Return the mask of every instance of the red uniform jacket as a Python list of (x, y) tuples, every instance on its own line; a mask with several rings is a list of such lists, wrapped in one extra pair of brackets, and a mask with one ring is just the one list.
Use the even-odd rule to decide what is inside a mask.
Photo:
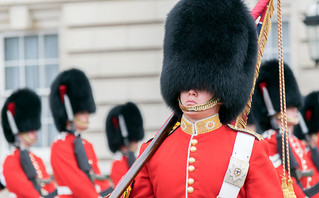
[(128, 160), (128, 158), (122, 154), (118, 154), (122, 156), (118, 159), (115, 159), (112, 164), (111, 170), (110, 177), (115, 187), (117, 184), (120, 180), (126, 173), (129, 169)]
[[(232, 153), (237, 131), (225, 125), (221, 125), (217, 115), (217, 119), (208, 118), (197, 123), (196, 127), (182, 119), (181, 124), (162, 144), (138, 175), (133, 183), (130, 197), (139, 198), (147, 198), (151, 197), (164, 198), (171, 198), (181, 197), (198, 198), (217, 197), (221, 188)], [(266, 197), (277, 198), (282, 198), (283, 196), (277, 173), (268, 157), (268, 142), (255, 139), (251, 156), (249, 163), (250, 166), (244, 186), (240, 190), (238, 197), (243, 198), (262, 198)], [(148, 144), (143, 144), (140, 153), (144, 151)], [(195, 127), (198, 134), (193, 136)]]
[[(300, 170), (305, 171), (312, 169), (313, 171), (313, 176), (311, 177), (301, 177), (300, 182), (304, 188), (308, 188), (314, 185), (319, 182), (319, 174), (313, 162), (311, 157), (311, 153), (307, 151), (306, 147), (303, 142), (294, 136), (290, 136), (289, 138), (289, 142), (292, 148), (292, 151), (298, 163), (299, 167)], [(269, 142), (270, 154), (270, 158), (274, 165), (279, 175), (283, 175), (283, 168), (282, 161), (280, 158), (277, 148), (277, 144), (276, 135), (279, 133), (273, 130), (269, 130), (265, 132), (264, 131), (263, 137)], [(297, 197), (298, 198), (304, 198), (305, 194), (303, 193), (302, 189), (297, 183), (295, 178), (292, 178), (294, 183), (294, 190)], [(312, 197), (316, 198), (319, 198), (319, 194), (318, 194)], [(288, 174), (286, 170), (286, 175)]]
[[(103, 191), (110, 187), (110, 183), (106, 180), (102, 181), (94, 180), (95, 186), (93, 184), (84, 172), (78, 167), (76, 159), (74, 152), (74, 146), (73, 142), (76, 136), (66, 133), (62, 132), (58, 140), (54, 141), (51, 147), (51, 164), (53, 169), (53, 173), (58, 186), (66, 186), (72, 191), (72, 195), (64, 195), (59, 197), (94, 198), (100, 197), (98, 191)], [(83, 139), (83, 144), (89, 161), (95, 174), (100, 175), (101, 173), (98, 167), (98, 160), (94, 151), (92, 144), (87, 141)]]
[[(32, 183), (27, 177), (21, 165), (20, 160), (20, 152), (17, 148), (13, 153), (6, 158), (3, 165), (3, 174), (5, 178), (6, 184), (8, 191), (15, 194), (19, 198), (38, 198), (41, 196), (38, 192), (34, 187)], [(50, 175), (47, 172), (42, 159), (30, 152), (30, 157), (34, 167), (37, 173), (37, 177), (40, 179), (49, 179)], [(40, 183), (42, 194), (44, 195), (47, 193), (53, 192), (55, 190), (55, 186), (53, 182), (48, 184)]]

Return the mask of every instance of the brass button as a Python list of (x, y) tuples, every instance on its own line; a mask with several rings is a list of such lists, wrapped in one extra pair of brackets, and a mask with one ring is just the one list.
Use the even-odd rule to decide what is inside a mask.
[(191, 172), (193, 172), (195, 169), (195, 167), (191, 165), (191, 166), (188, 167), (188, 171)]
[(192, 151), (190, 152), (196, 152), (197, 150), (198, 149), (194, 146), (191, 146), (190, 150)]
[(195, 161), (195, 158), (191, 157), (189, 159), (189, 163), (191, 164), (195, 163), (196, 159)]
[(190, 185), (194, 184), (194, 179), (193, 178), (189, 178), (188, 181), (189, 186)]
[(92, 160), (88, 160), (89, 164), (92, 165), (93, 161)]
[(196, 145), (198, 142), (198, 140), (196, 139), (192, 139), (191, 142), (192, 145)]
[(188, 193), (193, 193), (194, 192), (194, 188), (192, 187), (188, 187), (187, 190)]

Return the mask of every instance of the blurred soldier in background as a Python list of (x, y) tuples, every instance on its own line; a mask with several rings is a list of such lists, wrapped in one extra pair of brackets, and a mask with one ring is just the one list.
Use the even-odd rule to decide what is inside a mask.
[(19, 198), (29, 198), (52, 197), (57, 195), (53, 181), (51, 181), (50, 176), (47, 172), (44, 164), (41, 158), (37, 157), (34, 153), (30, 152), (30, 147), (37, 141), (37, 132), (41, 127), (41, 104), (39, 96), (29, 89), (20, 89), (8, 97), (2, 109), (1, 115), (4, 134), (7, 141), (15, 146), (15, 149), (11, 155), (8, 155), (3, 164), (3, 173), (8, 191), (15, 196)]
[(68, 195), (62, 197), (72, 197), (95, 198), (106, 195), (113, 190), (106, 178), (102, 177), (98, 165), (98, 161), (92, 144), (81, 137), (81, 133), (89, 127), (89, 120), (90, 114), (95, 112), (96, 108), (90, 84), (88, 79), (82, 71), (75, 69), (70, 69), (60, 73), (51, 85), (51, 92), (49, 98), (50, 102), (50, 106), (56, 127), (60, 133), (56, 141), (54, 141), (51, 147), (51, 164), (53, 169), (53, 173), (56, 181), (59, 186), (58, 190)]
[[(261, 64), (259, 76), (256, 82), (255, 91), (253, 96), (251, 112), (259, 128), (264, 132), (262, 137), (269, 142), (270, 150), (270, 158), (278, 173), (278, 175), (283, 175), (281, 134), (279, 128), (281, 125), (281, 120), (279, 86), (279, 69), (278, 60), (271, 60)], [(289, 142), (292, 152), (290, 152), (290, 164), (295, 193), (298, 198), (307, 196), (312, 197), (319, 197), (318, 193), (319, 189), (316, 184), (319, 182), (319, 174), (311, 158), (307, 154), (303, 142), (293, 135), (293, 127), (299, 123), (298, 110), (301, 106), (302, 100), (298, 85), (291, 69), (285, 63), (284, 68), (287, 114), (287, 118), (289, 138)]]
[(114, 107), (108, 114), (106, 121), (106, 133), (109, 147), (112, 152), (115, 153), (115, 159), (112, 164), (111, 172), (110, 177), (115, 187), (122, 177), (128, 170), (134, 162), (136, 158), (134, 153), (137, 151), (138, 147), (137, 143), (144, 138), (143, 120), (140, 112), (137, 106), (133, 102), (128, 102), (128, 103)]
[[(309, 136), (310, 136), (311, 140), (310, 144), (313, 146), (317, 146), (318, 142), (317, 137), (318, 139), (319, 125), (319, 91), (314, 91), (310, 93), (304, 98), (304, 103), (300, 111), (301, 115), (305, 122), (307, 129), (306, 129)], [(294, 133), (299, 139), (304, 140), (305, 140), (305, 135), (300, 126), (301, 125), (297, 125), (294, 129)]]

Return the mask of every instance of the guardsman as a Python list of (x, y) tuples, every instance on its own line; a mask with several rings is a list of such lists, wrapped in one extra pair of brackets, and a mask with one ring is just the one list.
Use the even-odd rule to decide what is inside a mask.
[[(132, 190), (130, 196), (135, 198), (158, 197), (190, 197), (254, 198), (269, 197), (279, 198), (283, 196), (278, 176), (274, 167), (268, 157), (268, 143), (261, 138), (257, 133), (236, 128), (228, 124), (236, 119), (243, 109), (248, 101), (253, 82), (257, 50), (256, 28), (247, 8), (241, 0), (230, 0), (226, 1), (212, 0), (180, 0), (168, 14), (164, 42), (164, 59), (160, 82), (162, 95), (167, 105), (181, 118), (179, 127), (172, 131), (139, 173), (131, 185)], [(141, 146), (140, 153), (149, 145), (148, 141)]]
[(112, 152), (115, 153), (115, 158), (112, 164), (110, 177), (115, 187), (119, 181), (122, 177), (128, 170), (134, 162), (136, 158), (134, 154), (137, 151), (138, 147), (137, 143), (144, 138), (143, 120), (140, 112), (138, 108), (135, 103), (129, 102), (128, 103), (121, 105), (116, 106), (111, 109), (106, 119), (106, 133), (109, 147)]
[(20, 89), (10, 95), (7, 99), (3, 107), (1, 112), (3, 132), (8, 143), (14, 145), (15, 149), (12, 154), (8, 155), (5, 160), (3, 166), (3, 173), (6, 183), (6, 187), (12, 195), (18, 198), (29, 198), (52, 197), (56, 196), (55, 186), (49, 175), (41, 158), (30, 151), (30, 147), (37, 141), (37, 132), (41, 127), (41, 102), (39, 96), (34, 92), (28, 89)]
[[(318, 140), (317, 141), (319, 129), (319, 91), (314, 91), (310, 93), (304, 98), (304, 103), (300, 111), (301, 115), (302, 115), (308, 130), (308, 133), (311, 139), (311, 144), (317, 146)], [(299, 139), (304, 140), (305, 140), (305, 136), (299, 124), (294, 129), (294, 133)]]
[(89, 125), (89, 118), (90, 114), (95, 112), (96, 108), (89, 80), (83, 72), (77, 69), (70, 69), (59, 74), (52, 84), (49, 98), (51, 110), (56, 127), (60, 133), (57, 139), (53, 143), (51, 147), (51, 163), (55, 179), (58, 185), (58, 190), (64, 194), (69, 194), (62, 197), (75, 197), (96, 198), (108, 194), (112, 189), (108, 181), (102, 177), (98, 165), (98, 161), (92, 144), (81, 137), (81, 133), (87, 129)]
[[(262, 137), (269, 142), (270, 154), (270, 158), (279, 175), (283, 174), (282, 156), (281, 135), (278, 131), (278, 126), (281, 126), (280, 100), (279, 89), (279, 69), (278, 60), (270, 60), (265, 62), (261, 66), (259, 76), (256, 83), (251, 110), (255, 120), (259, 128), (264, 132)], [(298, 110), (302, 104), (302, 98), (296, 80), (292, 71), (288, 65), (284, 64), (285, 85), (287, 113), (287, 121), (289, 137), (288, 137), (290, 146), (293, 154), (290, 158), (291, 173), (293, 181), (295, 193), (297, 197), (319, 197), (319, 194), (315, 195), (319, 190), (316, 185), (319, 181), (319, 174), (312, 160), (306, 152), (306, 145), (296, 137), (293, 134), (293, 127), (299, 123), (298, 114)], [(271, 111), (267, 107), (266, 103), (264, 99), (268, 92), (270, 102), (267, 102), (273, 106), (274, 113), (272, 117), (269, 116)], [(275, 124), (270, 121), (274, 120)]]

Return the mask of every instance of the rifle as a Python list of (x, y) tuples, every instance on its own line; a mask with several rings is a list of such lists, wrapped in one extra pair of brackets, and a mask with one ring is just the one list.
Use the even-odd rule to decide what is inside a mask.
[(317, 147), (311, 145), (311, 139), (309, 133), (308, 127), (307, 127), (302, 115), (301, 114), (298, 110), (299, 123), (301, 130), (304, 136), (312, 154), (312, 159), (314, 163), (315, 167), (316, 165), (317, 170), (319, 170), (319, 152)]
[(157, 149), (165, 139), (171, 131), (174, 126), (179, 119), (178, 115), (172, 114), (164, 124), (144, 151), (140, 156), (134, 163), (125, 175), (121, 180), (112, 193), (105, 197), (115, 198), (119, 198), (124, 192), (134, 179), (147, 162), (153, 155), (156, 151)]

